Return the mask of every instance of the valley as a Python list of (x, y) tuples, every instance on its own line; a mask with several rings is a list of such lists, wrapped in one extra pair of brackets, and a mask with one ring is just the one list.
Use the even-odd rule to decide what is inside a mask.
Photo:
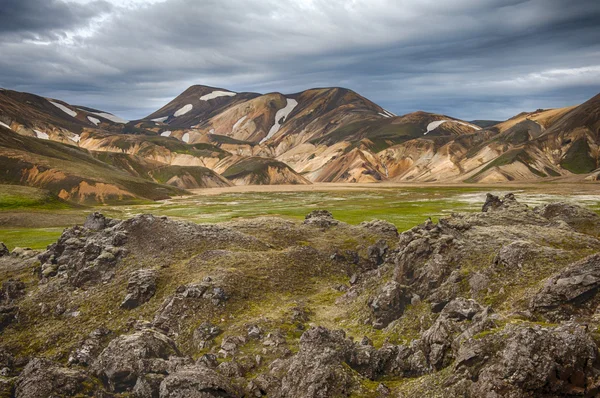
[(90, 212), (99, 211), (111, 217), (123, 219), (146, 213), (199, 223), (213, 223), (270, 216), (278, 216), (293, 220), (303, 219), (304, 215), (315, 209), (329, 209), (340, 221), (355, 224), (371, 219), (383, 219), (395, 225), (400, 231), (407, 230), (429, 218), (436, 220), (453, 212), (479, 210), (480, 202), (487, 192), (501, 195), (507, 192), (517, 192), (523, 202), (531, 206), (535, 206), (555, 201), (563, 201), (580, 204), (600, 213), (600, 187), (593, 183), (582, 184), (564, 183), (533, 184), (519, 183), (496, 185), (450, 184), (434, 184), (423, 186), (416, 184), (385, 183), (379, 184), (318, 183), (309, 185), (262, 185), (201, 189), (191, 190), (187, 195), (159, 201), (136, 204), (94, 206), (74, 206), (53, 199), (41, 190), (0, 186), (0, 242), (4, 242), (11, 249), (18, 246), (42, 249), (59, 237), (65, 227), (82, 223)]

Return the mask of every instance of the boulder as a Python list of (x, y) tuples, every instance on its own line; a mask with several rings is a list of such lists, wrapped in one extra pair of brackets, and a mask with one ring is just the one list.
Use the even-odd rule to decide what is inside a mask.
[(242, 396), (233, 387), (227, 379), (213, 370), (202, 366), (187, 366), (169, 375), (160, 383), (160, 398), (233, 398)]
[(535, 212), (545, 218), (552, 221), (563, 221), (576, 231), (595, 236), (600, 236), (600, 216), (594, 212), (590, 210), (580, 206), (568, 203), (560, 202), (555, 202), (541, 206), (534, 209)]
[(373, 323), (373, 327), (377, 329), (383, 329), (393, 321), (401, 317), (404, 312), (406, 306), (411, 303), (411, 295), (408, 293), (407, 288), (394, 281), (391, 281), (384, 285), (375, 296), (370, 298), (368, 304), (374, 318)]
[(146, 365), (142, 361), (158, 359), (167, 360), (172, 356), (181, 356), (175, 344), (169, 337), (155, 330), (147, 329), (133, 334), (119, 336), (111, 341), (94, 362), (92, 370), (107, 386), (112, 392), (123, 392), (130, 391), (135, 385), (140, 376), (145, 373), (160, 373), (158, 372), (147, 372)]
[(597, 396), (600, 372), (596, 366), (598, 356), (596, 344), (580, 325), (566, 324), (558, 327), (547, 328), (539, 326), (509, 325), (504, 330), (489, 334), (480, 339), (474, 338), (468, 340), (460, 347), (455, 364), (455, 382), (463, 377), (467, 382), (461, 385), (461, 390), (467, 389), (472, 396), (489, 396), (489, 392), (496, 391), (496, 397), (509, 397), (522, 398), (536, 396)]
[(281, 383), (281, 387), (278, 396), (285, 397), (310, 398), (326, 397), (349, 396), (356, 386), (351, 370), (343, 363), (351, 356), (352, 342), (346, 339), (344, 332), (340, 330), (332, 331), (322, 327), (308, 329), (301, 337), (299, 352), (291, 359)]
[(363, 222), (359, 224), (359, 227), (366, 229), (377, 234), (392, 238), (397, 238), (399, 234), (397, 229), (395, 225), (387, 221), (383, 220), (373, 220), (368, 222)]
[(42, 398), (68, 396), (93, 396), (97, 386), (94, 383), (86, 374), (78, 370), (63, 367), (46, 359), (34, 358), (27, 364), (18, 378), (15, 387), (15, 398)]
[[(562, 272), (550, 278), (545, 284), (530, 301), (530, 308), (534, 311), (540, 312), (553, 319), (568, 319), (571, 315), (580, 311), (587, 311), (589, 316), (598, 304), (596, 299), (600, 285), (600, 253), (598, 253), (587, 257), (569, 266)], [(587, 306), (588, 301), (593, 303), (592, 307)]]
[(370, 261), (376, 265), (381, 265), (384, 261), (384, 260), (389, 248), (385, 240), (380, 240), (373, 245), (372, 245), (367, 248), (367, 255)]
[(306, 215), (303, 224), (306, 225), (314, 226), (325, 229), (339, 224), (339, 222), (333, 218), (333, 214), (326, 210), (315, 210)]
[(133, 309), (147, 302), (155, 294), (157, 286), (157, 272), (153, 269), (141, 269), (131, 273), (127, 287), (127, 294), (120, 306), (121, 308), (128, 309)]

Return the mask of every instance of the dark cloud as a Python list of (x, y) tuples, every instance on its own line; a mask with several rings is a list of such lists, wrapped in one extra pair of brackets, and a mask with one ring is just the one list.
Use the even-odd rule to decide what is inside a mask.
[(93, 18), (108, 12), (112, 9), (111, 4), (105, 1), (94, 1), (86, 4), (70, 3), (59, 0), (3, 0), (0, 12), (0, 35), (7, 36), (14, 41), (24, 37), (26, 38), (42, 40), (50, 37), (63, 36), (66, 30), (85, 25)]
[[(398, 114), (421, 109), (466, 118), (505, 118), (524, 110), (580, 103), (600, 91), (600, 1), (580, 0), (575, 4), (564, 0), (491, 0), (421, 1), (366, 0), (350, 2), (343, 0), (164, 0), (112, 0), (112, 11), (105, 2), (81, 0), (69, 3), (27, 0), (9, 0), (19, 12), (11, 11), (18, 23), (0, 29), (0, 86), (66, 99), (70, 102), (101, 108), (132, 118), (146, 116), (193, 83), (219, 86), (238, 91), (295, 92), (312, 87), (333, 86), (349, 87)], [(43, 45), (6, 37), (7, 31), (58, 35)], [(49, 22), (38, 13), (19, 17), (35, 4), (42, 7), (47, 15), (62, 15), (58, 20)], [(97, 15), (105, 15), (100, 22), (93, 22)]]

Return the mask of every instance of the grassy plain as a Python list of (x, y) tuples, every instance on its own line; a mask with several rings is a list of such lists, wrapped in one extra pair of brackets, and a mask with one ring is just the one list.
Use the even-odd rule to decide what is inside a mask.
[(16, 186), (0, 185), (0, 242), (4, 242), (10, 249), (18, 246), (41, 249), (58, 238), (64, 227), (82, 223), (86, 215), (93, 211), (101, 211), (107, 216), (124, 219), (142, 213), (148, 213), (201, 223), (211, 223), (262, 216), (278, 216), (299, 220), (312, 210), (325, 209), (331, 211), (336, 219), (353, 224), (374, 219), (382, 219), (392, 222), (401, 230), (407, 230), (431, 217), (434, 221), (453, 212), (479, 211), (488, 191), (499, 195), (513, 191), (520, 200), (533, 206), (553, 201), (569, 201), (586, 206), (600, 213), (600, 185), (581, 184), (518, 184), (485, 186), (469, 184), (461, 185), (361, 184), (318, 184), (307, 186), (263, 186), (220, 188), (197, 190), (191, 195), (161, 201), (132, 205), (85, 207), (76, 206), (54, 199), (41, 190)]

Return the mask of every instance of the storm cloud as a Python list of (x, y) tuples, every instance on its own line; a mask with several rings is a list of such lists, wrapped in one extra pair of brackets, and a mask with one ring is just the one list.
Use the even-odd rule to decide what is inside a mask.
[(566, 1), (562, 0), (463, 0), (447, 1), (425, 0), (294, 0), (140, 0), (118, 1), (5, 0), (0, 11), (0, 86), (56, 98), (109, 111), (131, 119), (148, 115), (192, 84), (205, 84), (240, 91), (292, 93), (313, 87), (340, 86), (350, 88), (398, 114), (419, 110), (442, 113), (466, 119), (504, 119), (522, 111), (581, 103), (600, 91), (600, 2), (593, 0)]

